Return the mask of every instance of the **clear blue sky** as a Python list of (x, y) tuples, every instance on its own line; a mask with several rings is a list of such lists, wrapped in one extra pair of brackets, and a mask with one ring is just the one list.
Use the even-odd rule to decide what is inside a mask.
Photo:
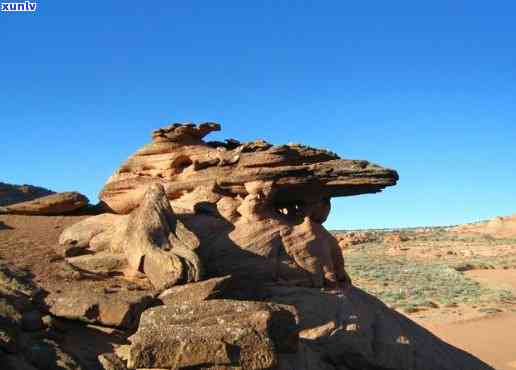
[(150, 139), (150, 130), (175, 121), (218, 121), (224, 130), (209, 137), (213, 139), (232, 137), (244, 140), (262, 138), (274, 143), (300, 142), (330, 149), (347, 158), (366, 159), (399, 170), (400, 184), (380, 194), (334, 199), (328, 228), (384, 227), (453, 224), (516, 212), (516, 3), (512, 1), (181, 1), (41, 1), (35, 14), (0, 14), (0, 164), (0, 181), (36, 184), (58, 191), (80, 190), (94, 202), (103, 183), (125, 158)]

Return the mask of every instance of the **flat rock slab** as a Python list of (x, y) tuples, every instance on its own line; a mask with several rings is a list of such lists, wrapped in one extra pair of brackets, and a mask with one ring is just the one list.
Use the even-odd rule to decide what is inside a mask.
[(49, 195), (54, 194), (54, 192), (50, 190), (41, 187), (30, 185), (23, 185), (9, 184), (0, 182), (0, 206), (6, 206), (17, 203), (24, 202)]
[(214, 300), (201, 302), (187, 302), (152, 308), (143, 313), (138, 330), (130, 339), (132, 343), (127, 367), (134, 368), (210, 368), (210, 366), (240, 366), (244, 369), (270, 369), (277, 366), (279, 353), (297, 351), (298, 342), (297, 330), (294, 313), (286, 306), (274, 305), (258, 302), (226, 300)]
[(27, 215), (58, 215), (70, 213), (78, 210), (87, 206), (89, 203), (88, 199), (83, 195), (77, 192), (63, 192), (45, 196), (29, 201), (9, 205), (1, 208), (3, 213)]
[(97, 290), (80, 288), (64, 292), (52, 292), (45, 298), (44, 302), (47, 306), (50, 313), (58, 317), (74, 320), (79, 320), (85, 322), (126, 329), (132, 328), (138, 324), (139, 317), (144, 310), (157, 303), (151, 293), (146, 291), (122, 289), (112, 290), (105, 288)]
[(108, 252), (100, 252), (95, 254), (90, 254), (67, 258), (67, 262), (73, 266), (81, 270), (93, 273), (108, 275), (108, 274), (116, 272), (121, 272), (127, 265), (125, 257), (121, 255)]

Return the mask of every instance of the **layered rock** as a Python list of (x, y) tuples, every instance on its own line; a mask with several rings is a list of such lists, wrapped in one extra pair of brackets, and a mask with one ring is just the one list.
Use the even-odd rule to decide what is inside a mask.
[[(119, 217), (116, 228), (105, 224), (115, 224), (114, 216), (97, 219), (85, 229), (94, 230), (95, 236), (75, 229), (73, 237), (62, 235), (61, 245), (68, 246), (64, 255), (73, 255), (87, 244), (89, 249), (95, 251), (108, 247), (125, 253), (132, 271), (147, 270), (147, 277), (154, 275), (154, 285), (160, 289), (182, 278), (171, 276), (158, 284), (157, 277), (166, 275), (161, 269), (166, 267), (169, 275), (172, 271), (179, 272), (182, 265), (176, 256), (180, 255), (182, 262), (190, 265), (187, 270), (193, 273), (202, 262), (208, 275), (240, 275), (247, 278), (251, 275), (257, 280), (281, 281), (288, 284), (321, 287), (349, 286), (349, 279), (344, 270), (344, 263), (337, 242), (321, 225), (330, 213), (330, 197), (376, 192), (396, 183), (398, 176), (396, 172), (364, 161), (343, 160), (333, 153), (300, 145), (274, 146), (261, 140), (243, 144), (233, 139), (225, 143), (202, 141), (209, 132), (220, 130), (220, 125), (213, 123), (206, 123), (197, 126), (192, 124), (176, 124), (154, 131), (152, 143), (145, 146), (128, 159), (107, 182), (99, 198), (116, 213), (127, 213), (134, 210), (128, 221)], [(199, 247), (169, 248), (167, 244), (181, 245), (177, 242), (167, 241), (165, 236), (175, 234), (169, 232), (165, 216), (154, 214), (149, 218), (150, 202), (159, 203), (163, 214), (168, 214), (166, 201), (148, 200), (146, 193), (155, 184), (160, 184), (172, 208), (187, 228), (183, 228), (179, 221), (180, 230), (190, 230), (199, 240)], [(160, 236), (152, 240), (153, 248), (143, 247), (150, 234)], [(148, 220), (157, 219), (141, 229), (135, 219)], [(122, 229), (127, 230), (126, 243), (119, 238)], [(142, 259), (143, 253), (138, 248), (147, 249), (148, 258)], [(64, 241), (78, 239), (74, 246)], [(198, 276), (190, 276), (187, 281), (197, 280)], [(162, 252), (169, 249), (176, 250), (172, 254)]]
[[(0, 268), (0, 321), (8, 330), (0, 330), (0, 362), (10, 368), (45, 368), (124, 370), (128, 368), (198, 369), (359, 370), (399, 369), (422, 370), (491, 369), (479, 360), (439, 340), (417, 325), (351, 285), (337, 240), (322, 225), (330, 213), (330, 197), (376, 192), (397, 182), (397, 172), (363, 161), (341, 160), (333, 153), (298, 145), (274, 146), (261, 140), (243, 144), (233, 139), (223, 142), (203, 142), (209, 132), (221, 129), (216, 123), (198, 125), (176, 124), (154, 131), (152, 143), (139, 150), (109, 179), (101, 194), (102, 201), (116, 213), (86, 218), (64, 230), (59, 239), (58, 255), (49, 256), (49, 267), (39, 272), (39, 282), (46, 291), (40, 292), (16, 280), (16, 290), (4, 296)], [(60, 318), (67, 326), (73, 322), (72, 334), (54, 333)], [(24, 332), (38, 333), (36, 340), (28, 341)], [(41, 295), (40, 307), (36, 308), (30, 298)], [(41, 311), (54, 315), (42, 317)]]
[(152, 143), (146, 145), (129, 158), (109, 179), (100, 194), (100, 199), (116, 213), (128, 213), (139, 205), (148, 184), (156, 181), (162, 183), (170, 200), (179, 200), (188, 193), (200, 187), (214, 187), (217, 194), (233, 197), (240, 196), (245, 197), (248, 193), (244, 184), (257, 180), (274, 182), (278, 197), (274, 202), (278, 209), (301, 208), (323, 210), (322, 215), (314, 216), (320, 220), (324, 218), (324, 210), (328, 205), (328, 199), (335, 196), (343, 196), (377, 192), (396, 183), (398, 176), (396, 172), (362, 160), (353, 160), (341, 159), (335, 154), (328, 151), (295, 144), (274, 146), (261, 140), (253, 142), (241, 143), (235, 140), (229, 140), (225, 143), (215, 142), (205, 142), (201, 139), (212, 131), (220, 131), (220, 125), (213, 123), (205, 123), (198, 126), (190, 124), (176, 124), (154, 131)]
[(29, 185), (17, 185), (0, 182), (0, 207), (4, 207), (13, 204), (29, 201), (49, 195), (54, 194), (54, 192), (45, 188)]
[(77, 192), (62, 192), (41, 197), (31, 200), (19, 203), (12, 204), (1, 208), (0, 212), (5, 213), (27, 215), (58, 215), (70, 213), (81, 209), (87, 206), (89, 202), (85, 196)]

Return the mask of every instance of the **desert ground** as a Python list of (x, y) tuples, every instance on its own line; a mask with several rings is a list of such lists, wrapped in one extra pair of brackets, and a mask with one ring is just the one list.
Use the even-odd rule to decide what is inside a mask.
[(516, 369), (516, 332), (510, 328), (516, 328), (516, 238), (505, 228), (492, 228), (493, 224), (500, 223), (500, 218), (489, 222), (453, 227), (423, 228), (390, 230), (365, 230), (350, 232), (334, 232), (340, 242), (346, 261), (346, 268), (357, 286), (377, 296), (389, 305), (426, 328), (442, 339), (453, 345), (469, 352), (498, 369), (507, 370)]

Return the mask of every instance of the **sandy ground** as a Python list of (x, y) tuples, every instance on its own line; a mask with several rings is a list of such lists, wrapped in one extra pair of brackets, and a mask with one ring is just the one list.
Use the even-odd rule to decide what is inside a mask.
[(516, 269), (500, 270), (492, 269), (494, 270), (478, 270), (468, 271), (465, 273), (468, 277), (473, 279), (484, 285), (490, 287), (494, 287), (507, 289), (516, 292)]
[[(447, 342), (455, 346), (471, 353), (499, 370), (516, 370), (516, 312), (504, 312), (486, 316), (478, 317), (478, 312), (461, 308), (461, 319), (451, 316), (443, 317), (438, 315), (424, 319), (420, 319), (416, 316), (411, 318)], [(467, 276), (488, 287), (505, 288), (516, 292), (516, 270), (475, 270), (466, 272)]]
[(516, 313), (501, 313), (488, 318), (478, 319), (447, 324), (440, 324), (433, 322), (418, 322), (439, 337), (447, 342), (472, 354), (499, 370), (512, 370), (516, 369)]

